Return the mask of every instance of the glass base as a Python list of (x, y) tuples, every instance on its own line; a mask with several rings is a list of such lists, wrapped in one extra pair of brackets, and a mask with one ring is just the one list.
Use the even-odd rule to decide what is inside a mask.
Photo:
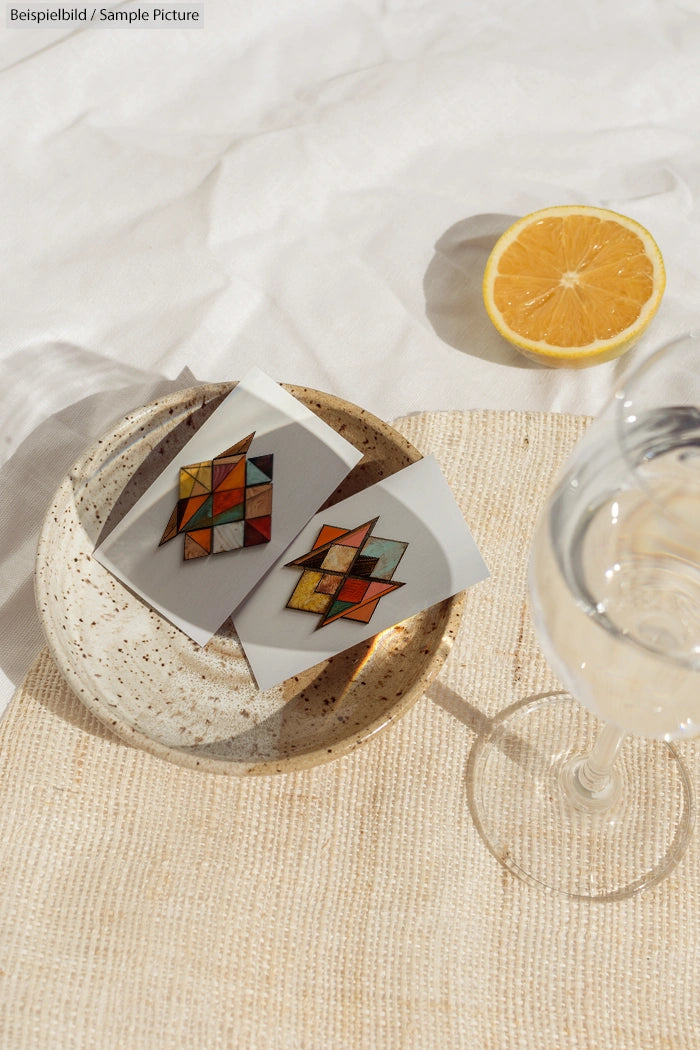
[(695, 807), (688, 772), (675, 746), (664, 742), (628, 736), (623, 739), (615, 764), (615, 779), (608, 792), (599, 792), (591, 807), (573, 800), (565, 788), (579, 757), (590, 751), (605, 725), (564, 692), (524, 700), (503, 711), (475, 744), (469, 759), (468, 786), (470, 809), (480, 835), (497, 860), (512, 873), (530, 884), (572, 898), (602, 901), (624, 899), (661, 881), (678, 863), (686, 849), (694, 823)]

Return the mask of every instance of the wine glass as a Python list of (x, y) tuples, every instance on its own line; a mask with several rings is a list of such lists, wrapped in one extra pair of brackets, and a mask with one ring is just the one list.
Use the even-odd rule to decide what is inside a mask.
[(618, 900), (661, 881), (681, 859), (694, 824), (695, 804), (688, 772), (674, 740), (692, 737), (700, 732), (700, 337), (690, 334), (656, 351), (624, 379), (605, 411), (589, 428), (570, 457), (538, 521), (531, 551), (529, 571), (530, 607), (542, 649), (567, 692), (523, 699), (497, 716), (472, 749), (468, 782), (472, 813), (483, 839), (502, 864), (526, 881), (570, 897), (593, 900)]

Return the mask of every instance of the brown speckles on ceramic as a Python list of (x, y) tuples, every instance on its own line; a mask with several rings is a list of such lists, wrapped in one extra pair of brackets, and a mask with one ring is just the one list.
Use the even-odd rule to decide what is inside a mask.
[[(91, 557), (95, 545), (133, 504), (233, 386), (229, 383), (209, 385), (170, 395), (131, 414), (83, 455), (63, 481), (47, 514), (38, 546), (36, 569), (37, 601), (47, 640), (59, 668), (87, 708), (123, 738), (159, 756), (190, 767), (241, 775), (290, 771), (315, 765), (353, 750), (410, 708), (437, 672), (450, 650), (462, 602), (461, 595), (443, 602), (264, 693), (257, 690), (230, 620), (203, 649), (145, 605)], [(419, 459), (421, 454), (391, 427), (345, 401), (305, 388), (287, 386), (288, 390), (365, 453), (363, 458), (324, 505), (329, 506)]]

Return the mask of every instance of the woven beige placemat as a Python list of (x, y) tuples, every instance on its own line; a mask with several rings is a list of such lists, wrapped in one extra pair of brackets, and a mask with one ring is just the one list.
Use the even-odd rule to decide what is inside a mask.
[[(554, 472), (584, 428), (584, 419), (561, 415), (477, 412), (421, 415), (401, 421), (400, 429), (419, 449), (437, 454), (493, 574), (469, 592), (461, 633), (441, 677), (402, 721), (351, 756), (307, 772), (247, 781), (193, 772), (160, 761), (115, 739), (80, 706), (44, 652), (18, 692), (0, 729), (0, 1040), (1, 1048), (286, 1048), (313, 1050), (492, 1048), (638, 1050), (700, 1047), (700, 884), (697, 833), (680, 868), (654, 890), (617, 904), (581, 904), (550, 896), (522, 884), (499, 867), (476, 833), (465, 798), (465, 771), (471, 744), (491, 715), (519, 698), (557, 685), (537, 648), (525, 607), (525, 565), (533, 522)], [(683, 747), (697, 784), (697, 747)]]

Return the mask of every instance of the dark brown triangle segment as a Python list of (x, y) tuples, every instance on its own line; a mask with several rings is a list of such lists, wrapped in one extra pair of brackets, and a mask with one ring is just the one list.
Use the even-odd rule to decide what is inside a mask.
[(244, 535), (244, 546), (251, 546), (269, 542), (271, 535), (271, 515), (245, 520)]
[(272, 454), (266, 454), (259, 456), (250, 458), (250, 462), (256, 466), (261, 472), (263, 474), (271, 480), (273, 475), (273, 460), (274, 458)]

